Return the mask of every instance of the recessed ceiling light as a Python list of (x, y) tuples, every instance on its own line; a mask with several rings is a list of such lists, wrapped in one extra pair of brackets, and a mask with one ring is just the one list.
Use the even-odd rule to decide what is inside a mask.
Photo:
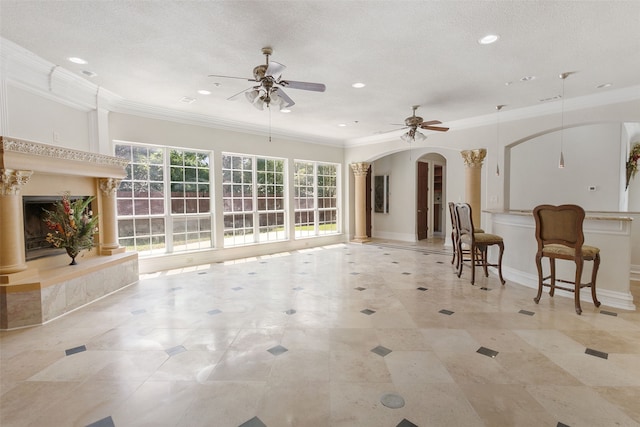
[(202, 95), (210, 95), (211, 93), (210, 91), (206, 90), (198, 90), (197, 92)]
[(81, 73), (88, 77), (96, 77), (97, 75), (97, 73), (87, 70), (82, 70)]
[(360, 82), (357, 82), (351, 85), (353, 86), (351, 87), (356, 88), (362, 88), (366, 86), (365, 84)]
[(608, 87), (612, 86), (612, 83), (605, 83), (601, 84), (595, 87), (599, 89)]
[(289, 109), (283, 109), (279, 111), (282, 113), (289, 113), (292, 111)]
[(340, 127), (345, 127), (348, 125), (344, 123), (341, 123), (337, 125)]
[(68, 60), (73, 63), (83, 65), (88, 63), (87, 61), (81, 58), (77, 57), (69, 57)]
[(533, 76), (525, 76), (521, 78), (520, 81), (525, 82), (534, 80), (537, 77)]
[(188, 104), (190, 104), (196, 101), (196, 99), (195, 98), (187, 97), (186, 96), (182, 98), (181, 97), (180, 102)]
[(478, 40), (478, 43), (485, 45), (491, 44), (495, 42), (499, 39), (499, 35), (490, 34), (483, 37)]

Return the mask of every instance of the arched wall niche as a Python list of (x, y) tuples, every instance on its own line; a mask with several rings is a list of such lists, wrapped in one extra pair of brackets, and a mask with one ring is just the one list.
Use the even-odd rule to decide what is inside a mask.
[[(536, 133), (505, 145), (505, 196), (508, 210), (530, 210), (537, 205), (545, 203), (554, 204), (572, 203), (580, 205), (587, 211), (627, 211), (627, 202), (625, 192), (625, 163), (630, 144), (634, 136), (630, 132), (630, 128), (637, 138), (636, 127), (623, 123), (600, 123), (578, 124)], [(564, 168), (559, 167), (561, 150), (564, 158)]]

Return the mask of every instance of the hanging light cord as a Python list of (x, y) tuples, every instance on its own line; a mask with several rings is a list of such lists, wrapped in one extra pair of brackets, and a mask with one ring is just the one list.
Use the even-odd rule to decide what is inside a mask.
[(500, 176), (499, 162), (500, 142), (500, 112), (503, 107), (505, 107), (505, 105), (498, 105), (496, 106), (497, 114), (496, 139), (496, 176)]

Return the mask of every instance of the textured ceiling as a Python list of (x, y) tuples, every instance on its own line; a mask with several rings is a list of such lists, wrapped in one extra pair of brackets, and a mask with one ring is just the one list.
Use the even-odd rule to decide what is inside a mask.
[[(214, 1), (0, 1), (0, 35), (51, 62), (80, 75), (83, 69), (97, 73), (90, 81), (133, 102), (209, 116), (222, 122), (268, 129), (270, 112), (256, 110), (241, 96), (236, 102), (225, 99), (251, 86), (248, 81), (207, 77), (214, 74), (251, 78), (253, 67), (265, 62), (260, 48), (271, 45), (274, 51), (271, 59), (287, 66), (282, 77), (293, 80), (324, 83), (328, 87), (323, 94), (288, 88), (287, 93), (296, 103), (290, 114), (271, 112), (271, 125), (274, 132), (340, 141), (362, 139), (393, 128), (411, 114), (411, 105), (422, 105), (418, 113), (426, 120), (438, 119), (445, 123), (494, 113), (496, 104), (507, 104), (509, 110), (540, 104), (540, 100), (561, 94), (560, 72), (577, 72), (565, 82), (565, 99), (640, 85), (640, 1)], [(500, 34), (499, 42), (482, 47), (476, 40), (489, 33)], [(74, 55), (90, 61), (87, 65), (74, 65), (65, 59)], [(350, 87), (356, 80), (367, 84), (362, 90)], [(179, 102), (185, 96), (198, 99), (190, 105)], [(198, 95), (199, 88), (213, 91), (209, 96)], [(612, 83), (611, 88), (595, 89), (602, 83)], [(531, 82), (519, 81), (524, 76), (536, 76)]]

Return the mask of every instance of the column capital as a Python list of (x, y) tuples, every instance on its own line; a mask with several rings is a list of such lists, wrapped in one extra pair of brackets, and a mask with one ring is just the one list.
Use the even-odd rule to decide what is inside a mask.
[(27, 183), (34, 171), (27, 170), (0, 169), (0, 195), (4, 196), (20, 194), (21, 187)]
[(359, 162), (355, 163), (351, 163), (350, 165), (353, 171), (356, 176), (362, 176), (362, 175), (366, 176), (369, 168), (370, 167), (370, 163), (366, 162)]
[(111, 197), (115, 196), (120, 183), (123, 180), (114, 178), (101, 178), (97, 181), (99, 182), (99, 187), (102, 192), (103, 196)]
[(466, 167), (482, 168), (482, 163), (487, 153), (486, 149), (474, 149), (472, 150), (463, 150), (461, 153)]

